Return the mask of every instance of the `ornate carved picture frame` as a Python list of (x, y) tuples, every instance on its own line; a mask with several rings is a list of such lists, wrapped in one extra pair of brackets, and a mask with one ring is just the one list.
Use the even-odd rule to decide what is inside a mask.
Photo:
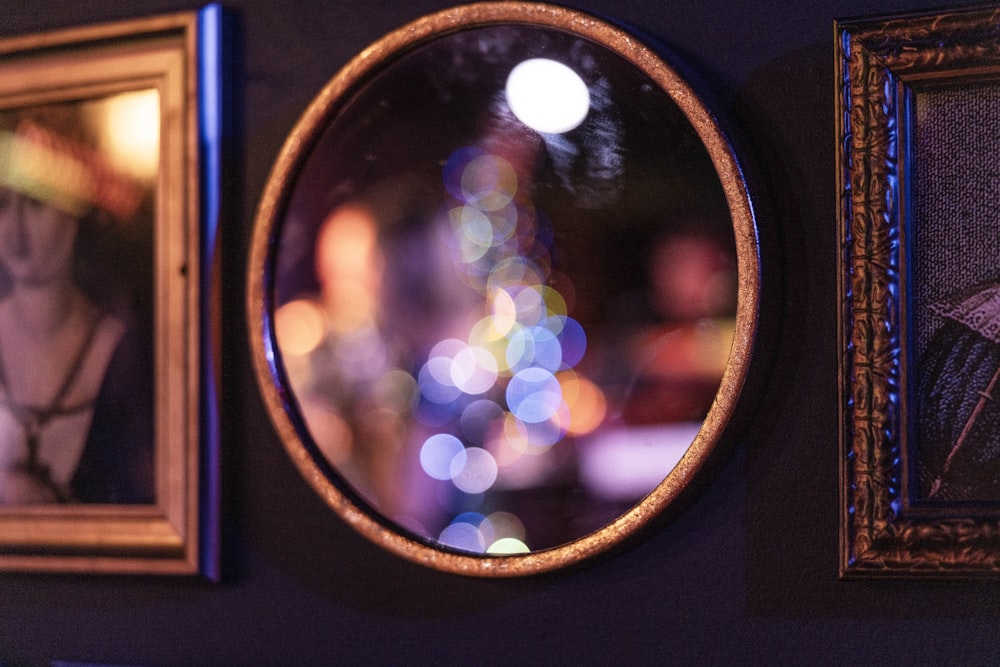
[(17, 37), (0, 42), (0, 293), (0, 571), (218, 576), (217, 346), (217, 272), (213, 269), (218, 208), (221, 119), (221, 7), (212, 5), (202, 10)]
[(996, 305), (998, 262), (995, 164), (1000, 134), (993, 119), (1000, 118), (1000, 9), (977, 10), (841, 21), (836, 24), (836, 81), (838, 228), (840, 419), (840, 573), (842, 578), (903, 577), (944, 578), (994, 577), (1000, 573), (1000, 494), (995, 490), (996, 444), (1000, 438), (992, 394), (998, 367), (993, 361), (1000, 310)]

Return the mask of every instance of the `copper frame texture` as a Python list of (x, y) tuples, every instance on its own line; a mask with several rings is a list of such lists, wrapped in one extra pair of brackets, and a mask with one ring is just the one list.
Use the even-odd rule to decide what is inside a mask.
[(0, 570), (69, 573), (197, 575), (210, 579), (218, 578), (216, 369), (218, 323), (208, 305), (217, 298), (217, 276), (213, 268), (218, 176), (211, 165), (218, 165), (221, 8), (213, 4), (199, 11), (62, 30), (0, 40), (0, 106), (11, 108), (90, 98), (153, 87), (160, 93), (160, 160), (157, 173), (153, 239), (154, 356), (154, 451), (155, 503), (146, 505), (84, 504), (49, 504), (0, 507)]
[(944, 13), (842, 21), (836, 24), (836, 81), (838, 229), (839, 237), (838, 271), (840, 402), (840, 574), (842, 578), (951, 578), (994, 577), (1000, 573), (1000, 518), (995, 507), (924, 507), (911, 504), (907, 468), (907, 383), (914, 371), (908, 366), (907, 313), (908, 172), (915, 166), (907, 152), (913, 120), (909, 115), (909, 98), (920, 85), (945, 82), (959, 85), (996, 78), (1000, 70), (1000, 9), (981, 9)]
[[(514, 2), (470, 4), (429, 15), (402, 27), (368, 47), (346, 65), (319, 93), (289, 136), (275, 164), (258, 209), (248, 271), (248, 321), (256, 373), (267, 407), (285, 448), (307, 481), (347, 524), (389, 552), (426, 566), (455, 574), (485, 577), (513, 577), (540, 573), (574, 565), (611, 549), (636, 533), (667, 508), (691, 482), (715, 448), (733, 412), (748, 368), (756, 329), (760, 279), (755, 213), (743, 174), (731, 144), (716, 117), (684, 79), (655, 53), (622, 30), (582, 13), (545, 4)], [(454, 31), (499, 24), (544, 26), (566, 31), (600, 43), (646, 73), (679, 105), (703, 142), (720, 177), (732, 215), (738, 257), (739, 299), (736, 334), (730, 361), (713, 406), (697, 438), (679, 464), (657, 488), (625, 514), (598, 531), (561, 546), (514, 556), (477, 556), (450, 551), (411, 537), (352, 501), (336, 479), (330, 478), (302, 441), (281, 383), (280, 359), (271, 328), (274, 238), (279, 233), (283, 210), (299, 169), (312, 143), (358, 87), (407, 51)]]

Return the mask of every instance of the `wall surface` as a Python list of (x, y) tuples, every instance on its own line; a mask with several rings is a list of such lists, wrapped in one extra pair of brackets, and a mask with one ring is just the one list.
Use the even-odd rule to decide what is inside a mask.
[[(748, 386), (741, 427), (727, 435), (732, 451), (686, 511), (619, 555), (571, 572), (513, 581), (477, 580), (442, 574), (400, 560), (354, 534), (307, 486), (291, 463), (265, 414), (252, 373), (245, 329), (244, 272), (255, 207), (281, 143), (313, 95), (350, 57), (392, 28), (448, 4), (445, 0), (393, 1), (230, 0), (237, 19), (234, 83), (238, 107), (232, 187), (221, 241), (224, 258), (224, 580), (218, 585), (170, 579), (4, 575), (0, 577), (0, 661), (14, 665), (59, 660), (139, 665), (342, 664), (628, 664), (996, 664), (1000, 657), (1000, 598), (995, 587), (978, 583), (838, 582), (838, 504), (833, 22), (838, 17), (932, 8), (927, 0), (823, 0), (736, 2), (725, 0), (575, 0), (569, 5), (636, 27), (667, 45), (701, 78), (737, 129), (770, 207), (759, 219), (766, 258), (762, 358)], [(197, 7), (181, 0), (12, 0), (3, 6), (0, 34), (7, 35)]]

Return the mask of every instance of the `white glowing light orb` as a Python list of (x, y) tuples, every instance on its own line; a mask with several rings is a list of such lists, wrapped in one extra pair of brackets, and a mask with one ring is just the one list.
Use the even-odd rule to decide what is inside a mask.
[(555, 134), (568, 132), (582, 123), (590, 109), (590, 96), (586, 84), (578, 74), (566, 65), (550, 59), (538, 58), (523, 61), (512, 69), (506, 83), (507, 102), (515, 116), (526, 125), (539, 132)]
[(471, 395), (476, 395), (484, 393), (494, 386), (498, 376), (498, 365), (494, 357), (483, 347), (468, 346), (457, 354), (451, 366), (451, 379), (455, 386), (465, 393)]
[(502, 538), (492, 543), (487, 549), (487, 553), (491, 555), (508, 555), (530, 553), (530, 548), (524, 542), (516, 538), (510, 537)]
[(486, 545), (483, 537), (477, 527), (467, 523), (461, 522), (457, 522), (449, 525), (443, 530), (438, 539), (440, 543), (454, 548), (474, 553), (482, 553), (486, 550)]
[(492, 455), (484, 449), (475, 447), (469, 447), (460, 452), (451, 460), (450, 469), (451, 480), (458, 489), (469, 494), (476, 494), (483, 493), (492, 487), (498, 477), (498, 466)]
[(421, 447), (420, 456), (421, 467), (430, 477), (440, 480), (448, 480), (452, 478), (451, 466), (454, 459), (460, 456), (464, 465), (464, 446), (456, 437), (446, 434), (436, 434), (428, 438)]

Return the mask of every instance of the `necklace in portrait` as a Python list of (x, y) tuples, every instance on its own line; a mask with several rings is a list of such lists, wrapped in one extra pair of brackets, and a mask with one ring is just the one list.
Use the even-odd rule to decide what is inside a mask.
[(10, 383), (8, 379), (2, 353), (0, 353), (0, 385), (5, 395), (2, 403), (20, 425), (25, 437), (27, 455), (25, 460), (17, 469), (29, 475), (44, 487), (52, 491), (57, 501), (66, 503), (69, 499), (69, 492), (52, 480), (49, 467), (40, 460), (39, 452), (43, 430), (54, 418), (78, 414), (92, 407), (95, 402), (95, 398), (73, 405), (63, 406), (63, 401), (77, 380), (82, 367), (96, 335), (99, 318), (89, 330), (66, 373), (53, 398), (45, 407), (25, 405), (16, 400)]

